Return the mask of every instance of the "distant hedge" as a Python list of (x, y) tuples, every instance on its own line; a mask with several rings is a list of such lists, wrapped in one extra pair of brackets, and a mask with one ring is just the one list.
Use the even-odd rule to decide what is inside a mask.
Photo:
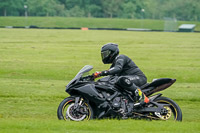
[[(129, 28), (138, 28), (156, 30), (164, 30), (165, 22), (164, 20), (159, 20), (139, 19), (127, 19), (107, 18), (83, 18), (63, 17), (16, 17), (0, 17), (0, 27), (10, 26), (23, 27), (28, 26), (39, 27), (48, 28), (46, 27), (52, 28), (50, 27), (61, 28), (79, 28), (83, 27), (94, 28), (120, 28), (124, 29)], [(195, 32), (196, 31), (200, 31), (200, 22), (184, 21), (178, 21), (177, 24), (177, 31), (179, 26), (182, 24), (196, 24)]]

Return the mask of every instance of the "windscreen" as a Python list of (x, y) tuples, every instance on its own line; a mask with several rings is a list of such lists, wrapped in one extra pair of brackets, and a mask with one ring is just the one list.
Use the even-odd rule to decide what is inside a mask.
[(76, 77), (84, 73), (88, 72), (93, 69), (93, 66), (87, 65), (85, 65), (78, 73), (76, 76)]
[(79, 73), (83, 73), (88, 72), (93, 69), (93, 67), (89, 65), (87, 65), (83, 67), (79, 72)]
[(89, 65), (87, 65), (83, 67), (77, 74), (74, 78), (74, 79), (71, 80), (67, 86), (67, 89), (69, 87), (71, 83), (72, 83), (81, 77), (82, 75), (83, 74), (87, 72), (88, 72), (93, 69), (93, 67)]

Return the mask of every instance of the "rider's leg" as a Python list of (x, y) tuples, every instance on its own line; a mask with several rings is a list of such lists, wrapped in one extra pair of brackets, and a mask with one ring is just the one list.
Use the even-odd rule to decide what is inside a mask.
[(134, 86), (134, 83), (137, 88), (135, 91), (135, 96), (139, 98), (135, 98), (140, 100), (136, 101), (141, 104), (144, 104), (149, 102), (148, 96), (147, 98), (146, 96), (141, 90), (139, 87), (147, 83), (147, 81), (146, 77), (140, 76), (134, 75), (136, 76), (129, 76), (129, 78), (133, 84)]
[[(138, 82), (137, 81), (138, 79), (139, 78), (131, 77), (130, 79), (130, 76), (121, 76), (116, 83), (116, 84), (122, 88), (123, 88), (132, 92), (132, 94), (133, 98), (136, 103), (136, 105), (139, 105), (144, 104), (149, 102), (149, 100), (141, 90), (138, 86), (136, 86), (134, 82)], [(137, 80), (130, 80), (132, 79), (137, 79)]]

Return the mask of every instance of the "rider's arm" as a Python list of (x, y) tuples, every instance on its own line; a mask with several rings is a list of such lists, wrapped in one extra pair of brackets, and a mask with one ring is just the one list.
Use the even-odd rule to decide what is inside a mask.
[(113, 68), (112, 66), (109, 70), (103, 71), (101, 73), (102, 76), (113, 75), (117, 74), (121, 72), (123, 68), (125, 60), (122, 58), (118, 57), (115, 62)]
[(124, 59), (120, 59), (122, 58), (118, 59), (117, 59), (114, 66), (109, 69), (108, 72), (110, 75), (114, 75), (120, 73), (122, 71), (124, 64)]

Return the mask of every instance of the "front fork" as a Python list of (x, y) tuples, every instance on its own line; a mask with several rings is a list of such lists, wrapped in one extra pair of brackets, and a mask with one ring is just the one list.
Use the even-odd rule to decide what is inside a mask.
[(82, 99), (81, 102), (80, 100), (82, 98), (79, 97), (75, 97), (74, 109), (76, 110), (78, 108), (79, 102), (79, 100), (81, 103)]
[[(87, 113), (87, 109), (84, 105), (83, 107), (84, 102), (85, 102), (83, 98), (79, 97), (75, 97), (74, 110), (82, 114), (87, 114), (88, 112)], [(82, 108), (85, 110), (80, 109)]]

